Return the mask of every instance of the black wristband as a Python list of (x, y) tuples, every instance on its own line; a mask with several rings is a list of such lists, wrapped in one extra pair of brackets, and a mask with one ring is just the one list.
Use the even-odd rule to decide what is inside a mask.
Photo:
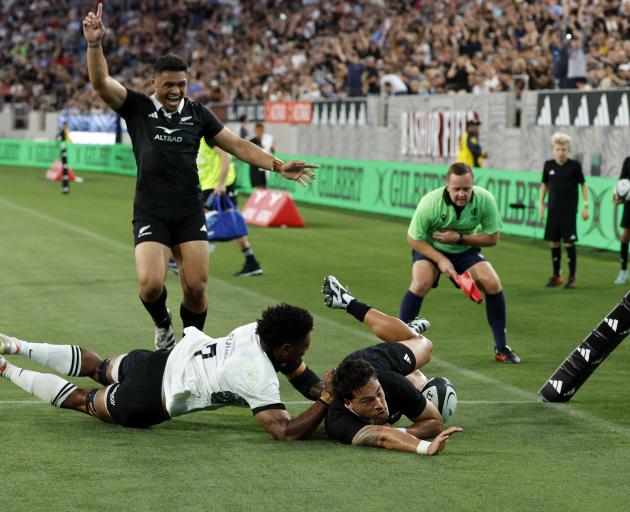
[(457, 241), (457, 245), (463, 245), (464, 243), (464, 235), (463, 233), (459, 233), (459, 237)]
[(347, 312), (356, 318), (358, 321), (363, 322), (365, 317), (370, 309), (373, 309), (370, 305), (362, 303), (355, 299), (348, 304), (347, 308)]
[(96, 43), (88, 43), (88, 48), (100, 48), (102, 46), (100, 41)]

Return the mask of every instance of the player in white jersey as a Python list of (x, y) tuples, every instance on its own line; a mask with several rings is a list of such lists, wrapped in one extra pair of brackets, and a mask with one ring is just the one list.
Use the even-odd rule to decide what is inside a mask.
[[(57, 345), (29, 342), (0, 334), (0, 375), (30, 393), (58, 407), (76, 410), (122, 426), (145, 428), (190, 412), (212, 409), (227, 405), (249, 406), (257, 420), (276, 440), (304, 439), (314, 431), (325, 416), (328, 405), (332, 402), (330, 376), (325, 377), (326, 386), (302, 361), (302, 357), (309, 348), (313, 319), (306, 310), (285, 303), (266, 309), (257, 322), (238, 327), (225, 337), (213, 339), (193, 327), (187, 328), (184, 337), (172, 351), (160, 350), (155, 351), (137, 350), (105, 360), (93, 352), (75, 345)], [(285, 372), (295, 388), (316, 401), (298, 417), (291, 419), (282, 403), (276, 371)], [(78, 388), (59, 376), (22, 369), (8, 362), (1, 354), (25, 356), (66, 375), (90, 377), (104, 386), (100, 388)]]

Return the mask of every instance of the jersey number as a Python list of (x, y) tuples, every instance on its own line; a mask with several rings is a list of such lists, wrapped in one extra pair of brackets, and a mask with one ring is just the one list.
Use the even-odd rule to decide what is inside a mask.
[(209, 346), (203, 347), (209, 351), (205, 352), (202, 350), (204, 349), (196, 351), (193, 355), (194, 356), (201, 356), (203, 360), (204, 359), (212, 358), (212, 357), (216, 356), (217, 349), (216, 348), (217, 344), (216, 343)]

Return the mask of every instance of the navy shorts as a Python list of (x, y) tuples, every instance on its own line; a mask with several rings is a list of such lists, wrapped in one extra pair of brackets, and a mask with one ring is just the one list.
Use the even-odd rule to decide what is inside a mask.
[[(487, 261), (481, 253), (481, 249), (478, 247), (471, 247), (471, 248), (461, 253), (449, 253), (437, 250), (442, 254), (447, 257), (452, 264), (458, 274), (461, 274), (476, 264), (483, 261)], [(426, 260), (436, 265), (433, 261), (414, 250), (412, 250), (412, 265), (417, 261)], [(432, 287), (437, 288), (441, 274), (438, 270), (438, 275)]]
[(206, 220), (203, 206), (200, 204), (196, 206), (150, 208), (139, 205), (134, 205), (133, 227), (134, 245), (149, 241), (160, 243), (169, 247), (173, 247), (185, 242), (200, 240), (207, 241), (207, 233)]
[(347, 358), (360, 358), (366, 360), (377, 370), (384, 370), (393, 372), (405, 376), (416, 370), (416, 360), (412, 351), (407, 347), (401, 343), (380, 343), (380, 344), (356, 351), (350, 354)]
[(562, 239), (566, 243), (573, 243), (578, 240), (576, 226), (576, 214), (566, 216), (560, 216), (548, 215), (545, 228), (544, 239), (553, 242), (558, 242)]
[(133, 350), (124, 357), (120, 366), (120, 383), (112, 385), (107, 392), (107, 407), (110, 414), (116, 423), (128, 427), (144, 428), (161, 423), (170, 419), (163, 406), (162, 399), (162, 379), (167, 360), (170, 352), (163, 350), (152, 351), (146, 350)]

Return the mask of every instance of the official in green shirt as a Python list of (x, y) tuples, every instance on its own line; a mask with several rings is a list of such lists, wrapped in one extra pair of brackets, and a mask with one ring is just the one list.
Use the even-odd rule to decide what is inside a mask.
[(451, 278), (468, 270), (476, 283), (485, 296), (487, 318), (493, 334), (495, 345), (495, 359), (502, 363), (519, 363), (520, 359), (506, 343), (506, 307), (500, 279), (492, 266), (481, 253), (481, 248), (494, 246), (498, 243), (502, 221), (494, 198), (489, 191), (474, 185), (473, 171), (468, 164), (458, 162), (449, 167), (446, 177), (446, 186), (428, 193), (420, 200), (409, 226), (407, 239), (412, 248), (412, 282), (401, 303), (400, 318), (406, 323), (411, 321), (419, 314), (422, 302), (431, 289), (438, 287), (440, 272)]

